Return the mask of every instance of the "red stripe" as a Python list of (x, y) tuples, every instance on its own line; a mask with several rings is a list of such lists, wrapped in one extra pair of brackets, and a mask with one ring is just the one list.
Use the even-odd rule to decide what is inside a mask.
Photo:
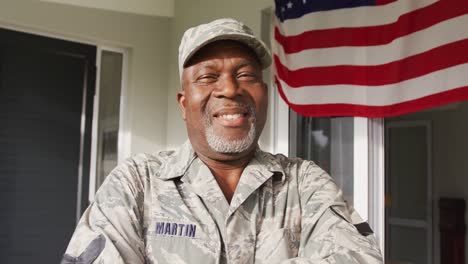
[(461, 87), (413, 100), (385, 106), (371, 106), (347, 104), (331, 104), (299, 105), (290, 103), (283, 93), (280, 83), (276, 80), (277, 87), (281, 96), (290, 107), (296, 112), (302, 115), (307, 116), (321, 117), (326, 116), (358, 116), (371, 118), (395, 116), (405, 114), (443, 105), (468, 100), (468, 86)]
[(394, 2), (399, 1), (397, 0), (376, 0), (376, 5), (384, 5)]
[(284, 80), (290, 87), (296, 87), (320, 85), (325, 85), (346, 84), (375, 86), (396, 83), (418, 77), (439, 70), (468, 62), (468, 39), (455, 42), (412, 56), (400, 60), (385, 64), (373, 66), (357, 66), (343, 65), (323, 67), (313, 67), (300, 69), (292, 71), (282, 64), (277, 56), (274, 56), (275, 66), (280, 79)]
[(448, 19), (463, 15), (468, 13), (468, 5), (466, 1), (452, 0), (441, 0), (431, 5), (402, 15), (396, 22), (390, 24), (374, 26), (354, 28), (341, 28), (317, 30), (308, 31), (296, 36), (291, 36), (287, 37), (282, 35), (275, 26), (275, 38), (278, 43), (282, 45), (286, 53), (293, 53), (308, 49), (345, 46), (367, 46), (388, 44), (395, 39), (418, 31)]

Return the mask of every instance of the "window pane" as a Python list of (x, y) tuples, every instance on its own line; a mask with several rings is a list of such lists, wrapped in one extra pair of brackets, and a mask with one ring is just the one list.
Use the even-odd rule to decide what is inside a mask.
[(427, 216), (427, 202), (428, 198), (427, 188), (428, 184), (427, 135), (427, 129), (423, 126), (403, 126), (399, 127), (388, 127), (388, 143), (387, 147), (388, 155), (388, 172), (389, 203), (389, 217), (393, 217), (415, 219), (426, 220)]
[(290, 120), (297, 120), (291, 127), (295, 125), (295, 129), (291, 129), (291, 138), (290, 142), (295, 145), (290, 149), (295, 149), (295, 153), (291, 153), (291, 156), (296, 156), (308, 160), (312, 160), (331, 175), (335, 181), (343, 190), (344, 197), (349, 204), (353, 205), (354, 159), (354, 119), (351, 117), (329, 118), (314, 118), (297, 115), (297, 117)]
[(388, 255), (386, 263), (403, 263), (424, 264), (428, 263), (427, 260), (427, 230), (423, 228), (416, 228), (397, 226), (390, 226), (389, 229), (387, 242), (388, 240), (390, 242)]
[(97, 189), (108, 174), (117, 164), (119, 120), (121, 86), (123, 59), (123, 54), (109, 51), (102, 51), (101, 58), (99, 97), (99, 109), (98, 136), (96, 184)]

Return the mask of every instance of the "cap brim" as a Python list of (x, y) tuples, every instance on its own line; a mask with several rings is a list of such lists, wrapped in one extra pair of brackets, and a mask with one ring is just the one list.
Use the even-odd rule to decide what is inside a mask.
[(253, 50), (260, 62), (262, 69), (266, 69), (270, 66), (272, 62), (271, 55), (268, 49), (265, 44), (260, 40), (251, 35), (238, 33), (233, 33), (229, 34), (224, 34), (210, 38), (203, 42), (202, 42), (187, 55), (183, 63), (183, 67), (184, 69), (187, 63), (193, 56), (196, 53), (205, 46), (216, 41), (223, 40), (231, 40), (238, 41), (246, 45)]

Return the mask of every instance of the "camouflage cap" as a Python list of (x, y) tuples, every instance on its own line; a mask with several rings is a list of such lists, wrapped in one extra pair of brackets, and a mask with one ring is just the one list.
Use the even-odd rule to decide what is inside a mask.
[(257, 56), (263, 69), (267, 68), (272, 63), (271, 55), (266, 45), (260, 40), (255, 37), (252, 30), (244, 24), (236, 20), (229, 18), (221, 18), (206, 24), (202, 24), (195, 27), (190, 28), (186, 30), (182, 38), (179, 48), (179, 56), (178, 60), (179, 70), (179, 76), (182, 76), (183, 69), (188, 60), (199, 50), (204, 46), (218, 40), (233, 40), (241, 42), (245, 44), (253, 50)]

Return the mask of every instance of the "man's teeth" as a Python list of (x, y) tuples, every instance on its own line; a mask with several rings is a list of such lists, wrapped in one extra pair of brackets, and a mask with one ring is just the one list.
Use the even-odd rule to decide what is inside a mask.
[(237, 119), (243, 116), (240, 114), (227, 114), (225, 115), (224, 115), (219, 116), (223, 119), (232, 120)]

